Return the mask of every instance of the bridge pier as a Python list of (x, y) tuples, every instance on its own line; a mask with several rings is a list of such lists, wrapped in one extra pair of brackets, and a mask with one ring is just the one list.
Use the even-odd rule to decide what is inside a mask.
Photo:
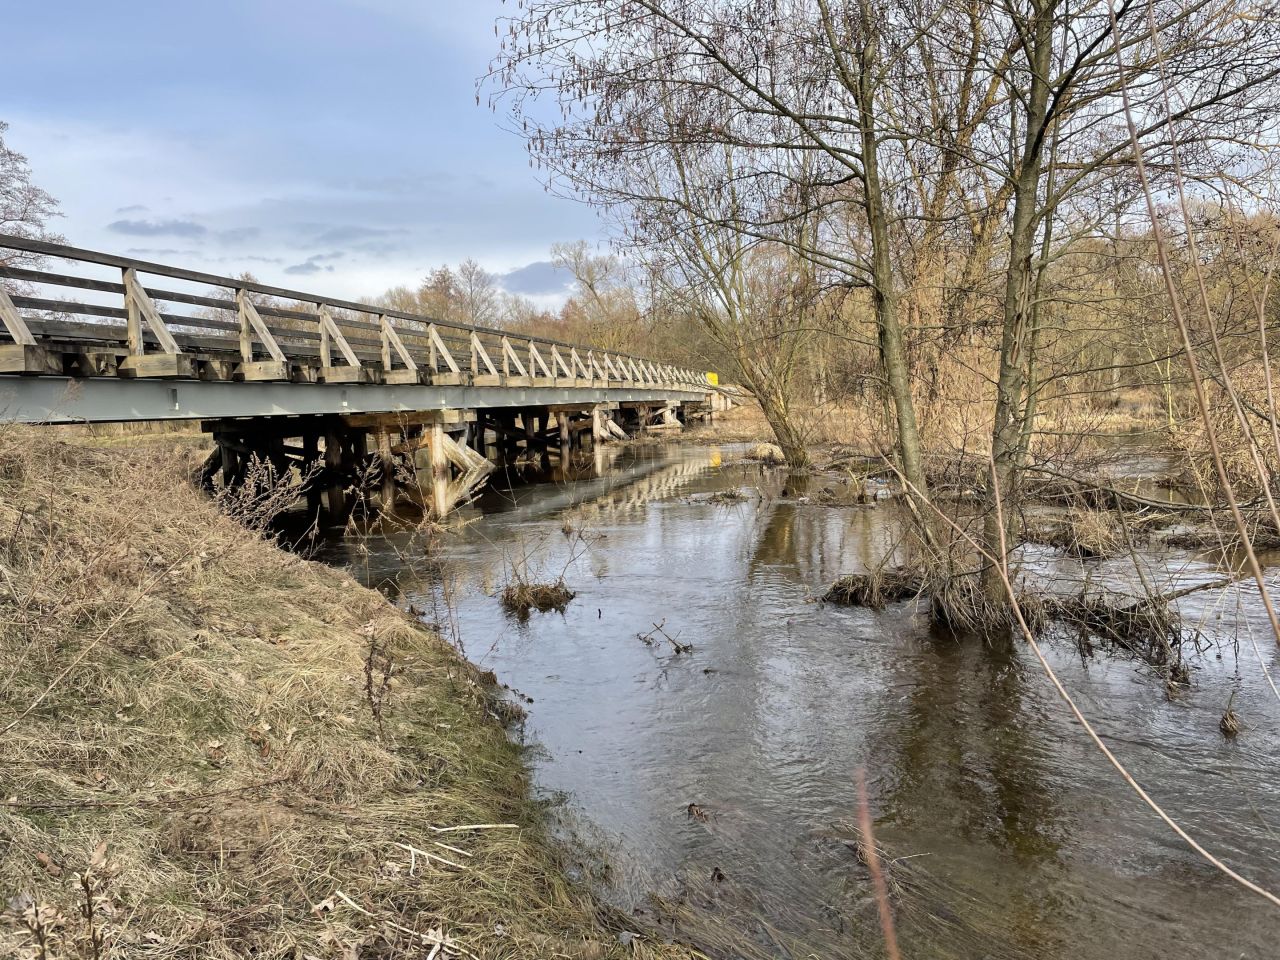
[(474, 493), (494, 466), (467, 441), (481, 445), (480, 434), (471, 430), (474, 414), (468, 411), (446, 410), (403, 415), (387, 414), (308, 417), (260, 417), (205, 421), (202, 428), (213, 436), (218, 451), (207, 474), (210, 482), (220, 473), (223, 488), (234, 489), (250, 484), (294, 483), (311, 516), (323, 515), (329, 522), (342, 523), (356, 509), (371, 510), (373, 497), (381, 511), (393, 512), (402, 493), (422, 507), (429, 517), (440, 518)]
[(209, 485), (219, 473), (224, 489), (283, 481), (296, 483), (309, 515), (342, 524), (355, 510), (393, 512), (402, 498), (419, 506), (428, 517), (439, 519), (476, 493), (494, 467), (489, 447), (496, 462), (534, 461), (546, 469), (555, 455), (565, 476), (574, 473), (588, 440), (595, 451), (612, 439), (625, 439), (629, 430), (639, 432), (681, 427), (681, 411), (678, 402), (592, 402), (497, 408), (427, 410), (411, 413), (377, 413), (242, 417), (202, 421), (204, 430), (212, 434), (218, 448), (205, 470)]

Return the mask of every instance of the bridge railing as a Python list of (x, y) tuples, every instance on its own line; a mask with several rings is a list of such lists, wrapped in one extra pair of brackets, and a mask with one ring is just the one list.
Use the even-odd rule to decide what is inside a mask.
[[(706, 374), (656, 360), (510, 331), (447, 322), (408, 312), (21, 237), (0, 235), (0, 281), (12, 282), (12, 294), (0, 283), (0, 373), (354, 383), (410, 383), (487, 386), (614, 386), (702, 392), (712, 388)], [(45, 269), (46, 258), (69, 262), (72, 274)]]

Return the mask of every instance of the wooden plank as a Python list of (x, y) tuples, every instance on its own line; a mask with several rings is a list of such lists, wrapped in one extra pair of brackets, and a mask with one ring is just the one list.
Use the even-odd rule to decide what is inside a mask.
[(469, 409), (445, 408), (440, 410), (433, 410), (344, 415), (342, 419), (345, 424), (354, 428), (404, 428), (426, 424), (440, 423), (446, 425), (455, 425), (475, 421), (476, 411)]
[(472, 332), (470, 337), (471, 355), (471, 368), (473, 375), (481, 374), (481, 361), (488, 376), (497, 376), (498, 371), (476, 333)]
[(72, 359), (72, 374), (87, 377), (102, 376), (115, 376), (120, 358), (115, 353), (98, 351), (86, 351)]
[(132, 354), (120, 360), (117, 371), (119, 376), (129, 378), (195, 378), (195, 360), (191, 355), (182, 353), (152, 353), (150, 354)]
[(59, 274), (46, 273), (42, 271), (14, 267), (0, 266), (0, 278), (12, 279), (41, 284), (111, 293), (123, 296), (124, 290), (123, 284), (119, 283)]
[(431, 499), (433, 515), (438, 519), (444, 517), (454, 504), (448, 498), (450, 474), (445, 444), (451, 441), (444, 432), (442, 425), (437, 423), (430, 427), (430, 438), (429, 451), (430, 455), (431, 489), (432, 495)]
[(291, 379), (290, 364), (286, 361), (276, 361), (255, 361), (243, 362), (239, 364), (234, 375), (236, 380), (247, 381), (278, 381)]
[(593, 379), (598, 379), (604, 381), (609, 379), (594, 354), (594, 351), (588, 351), (587, 360), (588, 366), (592, 373)]
[(16, 343), (0, 345), (0, 373), (36, 375), (43, 374), (62, 375), (61, 357), (36, 344)]
[(553, 375), (557, 380), (561, 379), (561, 370), (563, 373), (564, 377), (571, 380), (574, 379), (574, 375), (565, 362), (558, 349), (557, 345), (553, 344), (551, 348), (552, 369)]
[(423, 382), (423, 372), (417, 369), (397, 368), (383, 371), (382, 379), (384, 383), (394, 385), (403, 385), (418, 384)]
[(439, 334), (435, 324), (429, 324), (428, 329), (428, 336), (431, 348), (431, 364), (434, 382), (440, 382), (434, 380), (434, 376), (437, 366), (437, 357), (443, 360), (451, 373), (458, 375), (461, 371), (455, 359), (444, 343)]
[(349, 384), (367, 382), (371, 382), (372, 378), (368, 375), (370, 371), (363, 367), (346, 365), (328, 366), (323, 365), (318, 369), (317, 376), (318, 382), (331, 383), (344, 383)]
[(529, 356), (530, 358), (529, 369), (536, 378), (538, 369), (541, 369), (543, 378), (553, 378), (553, 374), (545, 362), (541, 354), (537, 349), (533, 340), (529, 340)]
[(501, 343), (503, 354), (503, 373), (510, 376), (511, 371), (512, 364), (518, 372), (518, 377), (529, 379), (529, 372), (513, 348), (508, 338), (504, 334), (501, 338)]
[(209, 359), (197, 361), (197, 371), (200, 379), (215, 382), (232, 381), (236, 365), (231, 361), (219, 359)]

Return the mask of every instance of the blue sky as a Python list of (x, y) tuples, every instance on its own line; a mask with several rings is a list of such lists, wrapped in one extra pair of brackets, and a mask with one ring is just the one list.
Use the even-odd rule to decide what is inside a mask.
[(432, 266), (474, 258), (520, 292), (556, 300), (565, 283), (546, 263), (552, 242), (603, 236), (590, 208), (545, 194), (520, 141), (483, 102), (477, 107), (475, 84), (496, 51), (495, 18), (510, 10), (497, 0), (226, 0), (3, 2), (4, 56), (0, 60), (0, 119), (9, 123), (8, 145), (28, 156), (38, 183), (60, 200), (65, 216), (54, 226), (73, 244), (231, 274), (248, 269), (265, 281), (345, 297), (370, 296), (396, 283), (416, 283)]

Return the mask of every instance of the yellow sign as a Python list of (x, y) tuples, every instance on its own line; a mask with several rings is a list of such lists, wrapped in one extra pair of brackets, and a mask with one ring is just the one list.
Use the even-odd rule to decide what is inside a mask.
[(717, 385), (718, 387), (719, 382), (718, 378), (718, 374), (714, 372), (707, 372), (706, 376), (708, 381), (712, 385)]

